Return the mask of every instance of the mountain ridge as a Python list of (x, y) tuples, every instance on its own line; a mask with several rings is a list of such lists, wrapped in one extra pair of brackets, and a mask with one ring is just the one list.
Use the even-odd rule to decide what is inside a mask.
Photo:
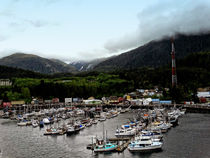
[[(130, 51), (121, 54), (113, 58), (107, 60), (98, 64), (94, 69), (98, 71), (103, 70), (109, 71), (115, 69), (131, 69), (139, 67), (157, 67), (165, 65), (171, 62), (171, 39), (168, 37), (163, 38), (165, 39), (154, 41), (152, 41), (144, 45)], [(210, 51), (210, 33), (205, 33), (207, 34), (189, 35), (177, 34), (174, 39), (176, 55), (177, 59), (183, 58), (191, 53), (202, 52)]]
[(0, 59), (0, 65), (8, 66), (11, 67), (15, 67), (20, 68), (26, 70), (30, 70), (36, 72), (47, 74), (59, 73), (63, 72), (70, 73), (77, 71), (72, 67), (68, 66), (69, 65), (65, 66), (64, 64), (54, 61), (50, 59), (44, 58), (37, 55), (31, 54), (27, 54), (18, 52), (8, 56), (4, 57)]

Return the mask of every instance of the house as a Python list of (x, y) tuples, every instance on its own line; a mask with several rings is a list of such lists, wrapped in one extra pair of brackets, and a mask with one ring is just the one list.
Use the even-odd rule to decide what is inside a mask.
[(101, 104), (102, 102), (102, 100), (96, 99), (89, 99), (87, 100), (83, 100), (83, 103), (88, 105), (89, 104)]
[(131, 105), (135, 105), (138, 106), (143, 104), (143, 100), (141, 99), (134, 99), (130, 101)]
[(109, 99), (108, 103), (111, 104), (118, 104), (119, 102), (118, 97), (116, 96), (110, 96)]
[(143, 105), (150, 105), (150, 104), (152, 101), (152, 99), (150, 98), (147, 98), (143, 99)]
[(0, 79), (0, 86), (11, 86), (12, 84), (12, 82), (8, 79)]
[(200, 102), (205, 103), (206, 102), (210, 102), (210, 91), (199, 91), (201, 92), (197, 92), (197, 97), (199, 98)]

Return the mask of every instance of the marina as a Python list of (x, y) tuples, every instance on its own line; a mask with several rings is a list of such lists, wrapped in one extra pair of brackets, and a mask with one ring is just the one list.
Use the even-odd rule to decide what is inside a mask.
[[(204, 138), (210, 138), (208, 133), (210, 130), (210, 126), (204, 123), (210, 121), (210, 117), (206, 114), (200, 114), (188, 113), (180, 117), (178, 126), (173, 127), (164, 134), (162, 140), (163, 143), (161, 151), (143, 153), (130, 151), (131, 147), (130, 147), (137, 139), (137, 134), (139, 138), (141, 133), (136, 133), (134, 136), (128, 137), (116, 137), (115, 132), (123, 125), (130, 122), (131, 119), (139, 113), (139, 110), (132, 109), (127, 112), (119, 113), (118, 116), (98, 122), (89, 126), (85, 127), (77, 132), (69, 135), (65, 134), (67, 131), (57, 131), (57, 127), (61, 127), (65, 123), (69, 123), (69, 119), (61, 116), (60, 121), (56, 122), (56, 121), (52, 124), (44, 124), (44, 128), (37, 128), (31, 125), (23, 126), (18, 126), (16, 121), (7, 119), (0, 119), (1, 133), (1, 141), (8, 145), (1, 144), (1, 154), (5, 157), (60, 157), (128, 157), (132, 156), (133, 157), (164, 157), (164, 155), (174, 156), (172, 155), (182, 154), (183, 157), (190, 153), (191, 154), (196, 151), (190, 149), (195, 149), (194, 143), (199, 144), (200, 140), (201, 139), (196, 136), (200, 134), (204, 135)], [(105, 133), (107, 140), (106, 148), (114, 147), (112, 148), (115, 149), (105, 153), (100, 151), (88, 150), (87, 147), (93, 141), (95, 141), (95, 137), (101, 138)], [(185, 142), (184, 148), (188, 148), (189, 152), (183, 151), (178, 153), (178, 147), (175, 147), (173, 141), (175, 141), (177, 146), (182, 144), (182, 137), (184, 137)], [(147, 137), (149, 140), (148, 133), (145, 129), (141, 132), (142, 137)], [(205, 146), (198, 150), (204, 150), (206, 155), (210, 154)], [(50, 129), (55, 133), (49, 135), (45, 135), (45, 132)], [(27, 150), (32, 152), (34, 156), (29, 156)], [(86, 125), (89, 123), (87, 119), (83, 119), (83, 124), (86, 120)], [(185, 139), (190, 136), (189, 140)], [(189, 132), (189, 136), (185, 134)], [(194, 141), (192, 145), (191, 139)], [(193, 128), (191, 131), (189, 127)], [(108, 142), (114, 143), (112, 145)]]

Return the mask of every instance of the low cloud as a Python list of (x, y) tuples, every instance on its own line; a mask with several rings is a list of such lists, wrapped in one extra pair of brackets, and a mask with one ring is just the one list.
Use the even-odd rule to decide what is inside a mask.
[(126, 50), (137, 47), (146, 43), (152, 40), (157, 40), (162, 38), (165, 36), (170, 36), (176, 34), (176, 33), (193, 34), (210, 31), (210, 2), (206, 0), (200, 1), (195, 1), (191, 0), (181, 1), (183, 0), (172, 1), (162, 0), (162, 1), (148, 7), (143, 10), (138, 14), (139, 24), (135, 32), (129, 33), (119, 39), (112, 39), (105, 43), (104, 48), (108, 50), (111, 53), (115, 53), (118, 51)]

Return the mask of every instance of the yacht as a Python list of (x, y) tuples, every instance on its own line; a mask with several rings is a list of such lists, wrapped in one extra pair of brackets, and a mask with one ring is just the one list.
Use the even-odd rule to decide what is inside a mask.
[(119, 137), (128, 136), (134, 136), (135, 135), (137, 131), (136, 128), (134, 128), (128, 127), (130, 128), (125, 128), (117, 129), (115, 133), (115, 136)]
[(134, 151), (139, 152), (143, 152), (155, 150), (159, 150), (163, 148), (162, 147), (163, 143), (162, 142), (154, 141), (150, 138), (152, 137), (146, 136), (138, 136), (134, 138), (136, 139), (135, 140), (129, 144), (128, 149), (129, 151), (134, 152)]

